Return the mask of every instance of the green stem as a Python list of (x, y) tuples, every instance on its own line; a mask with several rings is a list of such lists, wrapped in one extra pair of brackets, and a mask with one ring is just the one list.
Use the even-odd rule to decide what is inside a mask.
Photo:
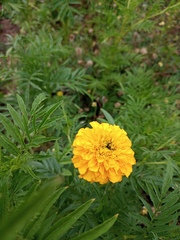
[[(125, 23), (126, 25), (126, 21), (123, 21), (122, 25), (122, 30), (120, 36), (119, 35), (118, 42), (120, 42), (125, 35), (136, 27), (136, 26), (145, 21), (158, 16), (166, 12), (171, 9), (179, 6), (180, 4), (180, 2), (171, 6), (166, 7), (166, 8), (159, 12), (152, 15), (146, 17), (138, 21), (133, 25), (129, 27), (125, 26), (123, 26)], [(130, 0), (129, 0), (127, 6), (128, 9), (130, 5)], [(127, 30), (123, 31), (125, 29)]]
[(167, 164), (167, 162), (165, 161), (162, 161), (158, 162), (147, 162), (144, 164), (149, 165), (156, 165)]
[(131, 0), (128, 0), (127, 5), (128, 10), (129, 9)]
[(136, 26), (144, 21), (158, 16), (166, 12), (170, 9), (178, 6), (179, 4), (180, 6), (180, 3), (177, 3), (177, 4), (170, 6), (167, 7), (163, 10), (148, 17), (146, 17), (142, 19), (137, 22), (131, 27), (132, 29)]
[(167, 162), (166, 161), (154, 162), (146, 162), (146, 158), (147, 159), (146, 157), (142, 162), (136, 164), (137, 166), (144, 165), (156, 165), (167, 164)]
[(124, 235), (123, 238), (124, 240), (133, 239), (134, 239), (138, 236), (136, 235)]
[(70, 135), (71, 130), (70, 132), (70, 127), (68, 123), (68, 118), (63, 104), (62, 103), (62, 108), (65, 121), (66, 121), (67, 129), (67, 137), (70, 144), (72, 144), (71, 138)]
[(156, 150), (158, 151), (164, 148), (166, 145), (174, 140), (174, 137), (171, 138), (166, 141), (166, 142), (159, 146)]

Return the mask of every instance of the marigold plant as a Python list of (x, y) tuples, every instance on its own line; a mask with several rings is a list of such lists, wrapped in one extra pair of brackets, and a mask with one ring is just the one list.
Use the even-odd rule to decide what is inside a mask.
[(132, 171), (132, 167), (136, 162), (134, 156), (134, 152), (131, 148), (131, 142), (127, 135), (125, 131), (118, 126), (105, 123), (99, 123), (94, 121), (89, 124), (93, 127), (88, 129), (88, 127), (80, 129), (77, 134), (73, 143), (73, 155), (72, 161), (75, 167), (78, 168), (80, 174), (79, 177), (84, 179), (90, 182), (98, 182), (103, 185), (109, 181), (114, 183), (122, 181), (122, 176), (128, 177)]

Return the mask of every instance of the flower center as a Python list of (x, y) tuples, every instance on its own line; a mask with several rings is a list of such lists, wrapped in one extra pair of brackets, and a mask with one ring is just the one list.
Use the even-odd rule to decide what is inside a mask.
[(112, 150), (111, 145), (111, 143), (107, 143), (106, 148), (110, 150)]

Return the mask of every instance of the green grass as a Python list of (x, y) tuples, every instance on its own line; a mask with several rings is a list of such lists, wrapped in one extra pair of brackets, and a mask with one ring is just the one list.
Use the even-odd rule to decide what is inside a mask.
[[(0, 194), (0, 226), (4, 239), (52, 239), (73, 239), (127, 240), (134, 239), (165, 240), (179, 240), (180, 202), (180, 150), (179, 143), (180, 135), (179, 68), (180, 64), (179, 53), (178, 18), (180, 5), (179, 1), (143, 1), (139, 0), (125, 1), (59, 1), (27, 1), (11, 0), (2, 2), (0, 19), (7, 19), (18, 26), (20, 32), (13, 36), (7, 36), (7, 43), (0, 43), (4, 48), (0, 54)], [(76, 134), (80, 128), (85, 127), (93, 120), (98, 121), (113, 121), (128, 133), (137, 162), (129, 178), (125, 178), (119, 183), (102, 185), (87, 182), (79, 177), (71, 162), (72, 154), (72, 144)], [(13, 225), (13, 230), (9, 234), (9, 225)]]

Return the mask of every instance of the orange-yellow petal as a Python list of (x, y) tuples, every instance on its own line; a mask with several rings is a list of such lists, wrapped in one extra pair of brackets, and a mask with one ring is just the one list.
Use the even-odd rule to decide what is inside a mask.
[(136, 162), (134, 156), (134, 152), (131, 147), (132, 144), (125, 131), (118, 126), (105, 123), (101, 124), (95, 121), (90, 122), (91, 128), (83, 128), (79, 130), (76, 136), (72, 146), (74, 155), (72, 159), (75, 168), (78, 168), (81, 177), (90, 182), (99, 182), (101, 185), (110, 181), (114, 183), (122, 180), (122, 176), (128, 177), (132, 171), (132, 167)]

